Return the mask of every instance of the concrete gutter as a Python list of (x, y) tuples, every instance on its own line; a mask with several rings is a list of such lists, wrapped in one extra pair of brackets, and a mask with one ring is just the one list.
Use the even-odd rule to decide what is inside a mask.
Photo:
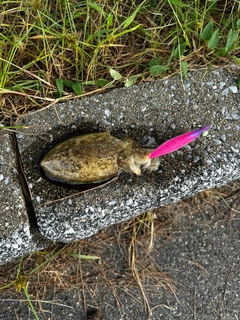
[[(45, 110), (26, 115), (16, 125), (28, 125), (33, 127), (16, 134), (25, 174), (30, 191), (33, 209), (38, 229), (44, 238), (62, 242), (68, 242), (88, 237), (106, 227), (131, 218), (153, 208), (165, 205), (193, 195), (203, 190), (222, 185), (240, 177), (240, 141), (239, 137), (240, 121), (240, 97), (236, 76), (227, 70), (222, 69), (208, 72), (201, 70), (191, 72), (186, 80), (177, 75), (170, 78), (125, 88), (116, 89), (108, 93), (96, 95), (88, 98), (57, 104)], [(168, 139), (177, 135), (208, 124), (212, 124), (212, 128), (207, 137), (201, 137), (194, 143), (172, 154), (163, 157), (158, 171), (153, 173), (147, 172), (138, 177), (127, 173), (121, 173), (118, 179), (103, 188), (79, 195), (74, 191), (69, 191), (46, 182), (40, 177), (37, 163), (42, 149), (51, 141), (69, 132), (82, 131), (110, 131), (115, 137), (130, 136), (143, 146), (154, 147)], [(27, 250), (35, 250), (35, 245)], [(1, 262), (6, 261), (2, 255)], [(16, 228), (12, 227), (12, 235)], [(19, 200), (13, 199), (14, 203)]]

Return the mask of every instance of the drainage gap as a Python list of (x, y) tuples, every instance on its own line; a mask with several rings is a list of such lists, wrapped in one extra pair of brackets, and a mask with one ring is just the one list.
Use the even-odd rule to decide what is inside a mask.
[(23, 193), (24, 198), (26, 205), (27, 214), (29, 219), (30, 227), (35, 235), (37, 232), (37, 236), (43, 239), (46, 239), (39, 231), (35, 214), (31, 199), (31, 197), (26, 178), (24, 172), (21, 158), (18, 146), (17, 137), (16, 139), (16, 135), (14, 132), (10, 135), (12, 136), (13, 145), (16, 156), (16, 168), (18, 172), (21, 186)]

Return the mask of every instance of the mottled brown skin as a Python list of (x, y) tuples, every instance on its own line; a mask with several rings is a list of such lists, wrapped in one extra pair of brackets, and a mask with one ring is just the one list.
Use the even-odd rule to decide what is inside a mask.
[(145, 149), (141, 148), (130, 138), (117, 139), (108, 132), (102, 133), (94, 133), (76, 136), (63, 141), (55, 145), (43, 158), (40, 163), (40, 166), (46, 175), (56, 181), (61, 181), (67, 183), (85, 184), (101, 182), (117, 175), (119, 169), (129, 172), (133, 172), (138, 175), (141, 173), (141, 168), (146, 168), (149, 170), (156, 170), (160, 164), (158, 159), (149, 160), (149, 154), (153, 149)]

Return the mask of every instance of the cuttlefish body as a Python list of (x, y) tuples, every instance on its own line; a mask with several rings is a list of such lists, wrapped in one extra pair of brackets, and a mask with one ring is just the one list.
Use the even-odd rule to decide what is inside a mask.
[(155, 149), (140, 148), (133, 139), (126, 137), (119, 139), (115, 138), (108, 132), (84, 134), (75, 136), (62, 141), (53, 146), (41, 159), (40, 164), (41, 169), (47, 179), (54, 183), (58, 182), (69, 185), (100, 183), (110, 179), (118, 174), (119, 170), (130, 172), (140, 175), (142, 170), (146, 169), (152, 171), (157, 170), (160, 163), (159, 157), (165, 154), (173, 152), (177, 150), (195, 139), (210, 128), (210, 125), (173, 138), (167, 141)]

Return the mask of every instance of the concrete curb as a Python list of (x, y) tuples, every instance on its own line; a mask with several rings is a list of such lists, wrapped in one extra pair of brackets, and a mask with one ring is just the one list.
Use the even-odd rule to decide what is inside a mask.
[[(31, 194), (33, 208), (40, 233), (46, 238), (53, 240), (64, 242), (85, 238), (108, 226), (131, 218), (143, 212), (193, 195), (203, 190), (222, 185), (240, 177), (239, 131), (240, 125), (240, 96), (236, 83), (236, 77), (227, 70), (220, 69), (215, 71), (206, 72), (201, 70), (190, 73), (188, 79), (184, 80), (178, 75), (165, 79), (127, 88), (116, 89), (108, 93), (66, 103), (58, 104), (40, 112), (32, 113), (22, 119), (17, 124), (30, 125), (34, 127), (17, 134), (18, 144), (26, 177)], [(158, 173), (145, 173), (139, 177), (124, 173), (120, 175), (118, 180), (103, 188), (81, 195), (76, 195), (76, 192), (63, 189), (46, 182), (40, 177), (37, 162), (42, 149), (52, 140), (68, 132), (80, 131), (104, 131), (108, 130), (117, 137), (128, 135), (135, 139), (139, 144), (149, 147), (153, 147), (176, 135), (207, 124), (213, 124), (208, 137), (199, 139), (194, 144), (172, 154), (162, 158)], [(36, 249), (36, 245), (30, 245), (25, 252), (20, 251), (11, 256), (11, 251), (7, 254), (9, 259), (0, 258), (2, 263), (10, 260), (17, 256)], [(13, 229), (6, 234), (15, 234)]]
[(13, 145), (13, 135), (3, 133), (0, 136), (0, 186), (1, 190), (0, 197), (1, 206), (0, 229), (0, 265), (32, 251), (42, 249), (51, 242), (43, 239), (41, 235), (38, 232), (34, 223), (29, 217), (27, 205), (22, 186), (20, 182), (19, 173), (16, 155), (16, 151)]

